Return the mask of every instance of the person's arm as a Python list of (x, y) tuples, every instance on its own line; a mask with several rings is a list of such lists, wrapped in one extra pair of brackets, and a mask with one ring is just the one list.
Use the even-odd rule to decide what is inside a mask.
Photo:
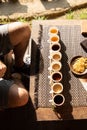
[(1, 60), (0, 63), (0, 78), (1, 78), (5, 75), (7, 67), (6, 66)]

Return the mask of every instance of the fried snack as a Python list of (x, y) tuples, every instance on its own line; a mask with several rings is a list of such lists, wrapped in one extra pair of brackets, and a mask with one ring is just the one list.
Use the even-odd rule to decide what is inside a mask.
[(85, 58), (85, 67), (87, 70), (87, 58)]
[(74, 71), (78, 73), (83, 73), (87, 67), (87, 58), (82, 57), (77, 59), (76, 59), (73, 64), (72, 66)]

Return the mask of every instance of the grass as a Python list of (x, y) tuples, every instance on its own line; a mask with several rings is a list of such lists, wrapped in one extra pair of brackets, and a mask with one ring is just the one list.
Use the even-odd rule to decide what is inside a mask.
[(87, 19), (87, 8), (81, 8), (83, 9), (78, 9), (74, 11), (69, 10), (66, 14), (65, 12), (65, 15), (55, 18), (58, 19)]
[[(52, 19), (56, 19), (57, 20), (57, 19), (67, 19), (70, 20), (70, 19), (87, 19), (87, 8), (81, 8), (81, 9), (77, 9), (77, 10), (73, 11), (72, 10), (69, 10), (68, 12), (61, 16), (59, 16), (55, 18), (51, 18), (51, 21)], [(31, 23), (32, 23), (32, 20), (47, 20), (48, 18), (45, 17), (46, 16), (38, 17), (39, 16), (35, 17), (31, 20)], [(50, 19), (49, 19), (50, 20)]]
[(73, 19), (74, 17), (74, 12), (73, 12), (70, 10), (69, 12), (65, 14), (66, 19)]
[(84, 12), (80, 14), (80, 18), (83, 19), (87, 19), (87, 12)]
[[(51, 19), (51, 20), (54, 19), (69, 19), (67, 20), (72, 19), (87, 19), (87, 8), (81, 8), (83, 9), (78, 9), (74, 11), (70, 10), (68, 12), (61, 16), (59, 16), (55, 18), (54, 17), (52, 18), (48, 18)], [(44, 16), (34, 16), (32, 19), (31, 21), (30, 19), (30, 21), (24, 18), (19, 17), (17, 21), (25, 22), (29, 22), (30, 26), (32, 23), (32, 20), (45, 20), (49, 19), (46, 17)], [(8, 16), (8, 19), (2, 19), (1, 18), (0, 23), (3, 24), (11, 22), (10, 18)]]

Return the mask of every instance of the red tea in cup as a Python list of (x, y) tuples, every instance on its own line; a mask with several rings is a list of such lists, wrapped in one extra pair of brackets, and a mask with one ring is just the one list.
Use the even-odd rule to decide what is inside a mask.
[(62, 77), (62, 73), (58, 72), (53, 72), (52, 75), (52, 79), (54, 82), (58, 82), (61, 81)]
[(53, 26), (49, 28), (49, 35), (59, 34), (58, 33), (58, 28), (55, 26)]
[(59, 41), (59, 36), (57, 35), (51, 35), (49, 41), (52, 43), (58, 43)]

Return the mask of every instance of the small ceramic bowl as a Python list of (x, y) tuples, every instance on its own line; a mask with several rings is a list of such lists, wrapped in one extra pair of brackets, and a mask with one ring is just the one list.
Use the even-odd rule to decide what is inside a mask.
[[(79, 60), (81, 58), (85, 58), (82, 56), (76, 56), (72, 58), (70, 62), (70, 69), (74, 74), (79, 76), (87, 74), (87, 68), (83, 69), (83, 72), (81, 67), (80, 69), (80, 66), (82, 67), (83, 65), (82, 66), (83, 62), (81, 62), (81, 65), (80, 65), (77, 64), (80, 62), (76, 63), (78, 59)], [(74, 66), (75, 62), (77, 66), (78, 65), (77, 67), (78, 68), (76, 69), (80, 71), (77, 71), (75, 70), (76, 68), (74, 70)], [(79, 70), (81, 69), (81, 71)]]

